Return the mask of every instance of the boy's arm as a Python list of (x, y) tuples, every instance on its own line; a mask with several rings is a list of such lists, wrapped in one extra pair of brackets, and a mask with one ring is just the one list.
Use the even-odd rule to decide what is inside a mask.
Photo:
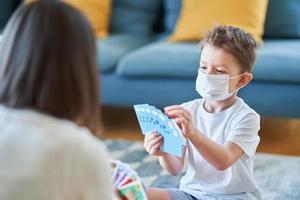
[(228, 142), (224, 144), (224, 146), (221, 145), (213, 141), (203, 134), (199, 132), (195, 132), (194, 134), (191, 134), (190, 140), (193, 144), (194, 146), (201, 155), (206, 160), (217, 169), (220, 170), (225, 170), (234, 164), (244, 153), (244, 152), (239, 146), (232, 142)]
[(162, 152), (162, 154), (163, 155), (159, 156), (159, 162), (162, 167), (169, 173), (174, 176), (178, 175), (182, 170), (184, 165), (185, 156), (186, 152), (186, 146), (183, 146), (182, 149), (182, 157), (178, 157)]
[(159, 161), (161, 165), (166, 171), (172, 175), (176, 175), (181, 172), (181, 171), (183, 167), (186, 149), (186, 147), (183, 147), (182, 152), (182, 156), (181, 158), (168, 154), (159, 150), (163, 142), (162, 137), (161, 135), (155, 132), (153, 133), (146, 134), (144, 141), (144, 145), (146, 150), (149, 154), (154, 155), (159, 157)]
[(223, 146), (215, 142), (194, 128), (192, 122), (192, 118), (189, 112), (184, 109), (183, 107), (179, 106), (172, 106), (165, 109), (166, 114), (173, 118), (176, 123), (180, 125), (184, 136), (191, 142), (202, 156), (206, 160), (218, 170), (224, 170), (232, 165), (242, 156), (244, 152), (239, 146), (232, 142), (227, 142)]

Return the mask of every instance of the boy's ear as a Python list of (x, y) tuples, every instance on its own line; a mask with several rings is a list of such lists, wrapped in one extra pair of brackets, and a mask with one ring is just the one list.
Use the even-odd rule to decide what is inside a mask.
[(246, 86), (246, 85), (252, 81), (253, 77), (252, 73), (248, 72), (245, 72), (245, 73), (240, 79), (236, 86), (238, 87), (236, 88), (242, 88)]

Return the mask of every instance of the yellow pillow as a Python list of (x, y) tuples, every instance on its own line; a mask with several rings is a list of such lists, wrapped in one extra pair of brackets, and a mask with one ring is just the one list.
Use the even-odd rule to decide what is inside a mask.
[[(82, 12), (87, 17), (91, 24), (97, 36), (98, 37), (103, 38), (107, 36), (108, 35), (108, 31), (110, 19), (111, 9), (111, 0), (63, 0), (73, 6)], [(26, 0), (26, 2), (30, 2), (34, 0)]]
[(257, 41), (261, 43), (264, 29), (264, 24), (266, 13), (267, 8), (268, 0), (228, 0), (224, 1), (220, 0), (182, 0), (182, 9), (173, 34), (169, 38), (170, 41), (198, 41), (203, 38), (208, 31), (217, 25), (230, 25), (239, 27), (250, 33), (252, 33)]
[(79, 9), (82, 13), (86, 15), (93, 27), (97, 36), (101, 38), (106, 37), (108, 34), (109, 23), (110, 19), (111, 7), (111, 0), (64, 0), (74, 6), (75, 8)]

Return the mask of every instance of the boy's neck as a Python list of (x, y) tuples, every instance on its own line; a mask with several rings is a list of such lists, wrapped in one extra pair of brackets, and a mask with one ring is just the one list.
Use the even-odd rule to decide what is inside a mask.
[(215, 113), (220, 112), (230, 107), (236, 102), (237, 98), (237, 96), (235, 92), (231, 97), (222, 101), (213, 101), (205, 100), (204, 105), (205, 106), (203, 106), (206, 111), (210, 113)]

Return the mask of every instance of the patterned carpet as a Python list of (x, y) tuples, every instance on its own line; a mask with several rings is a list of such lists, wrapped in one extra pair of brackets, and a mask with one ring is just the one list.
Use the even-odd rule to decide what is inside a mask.
[[(258, 153), (256, 157), (255, 167), (254, 171), (257, 182), (261, 190), (264, 200), (300, 200), (300, 157), (282, 156)], [(106, 140), (105, 143), (111, 155), (114, 159), (118, 159), (131, 165), (132, 168), (136, 170), (139, 175), (143, 180), (146, 186), (167, 187), (178, 187), (180, 178), (183, 174), (181, 174), (175, 177), (168, 175), (160, 166), (156, 157), (147, 155), (149, 154), (144, 149), (142, 142), (138, 142)]]

